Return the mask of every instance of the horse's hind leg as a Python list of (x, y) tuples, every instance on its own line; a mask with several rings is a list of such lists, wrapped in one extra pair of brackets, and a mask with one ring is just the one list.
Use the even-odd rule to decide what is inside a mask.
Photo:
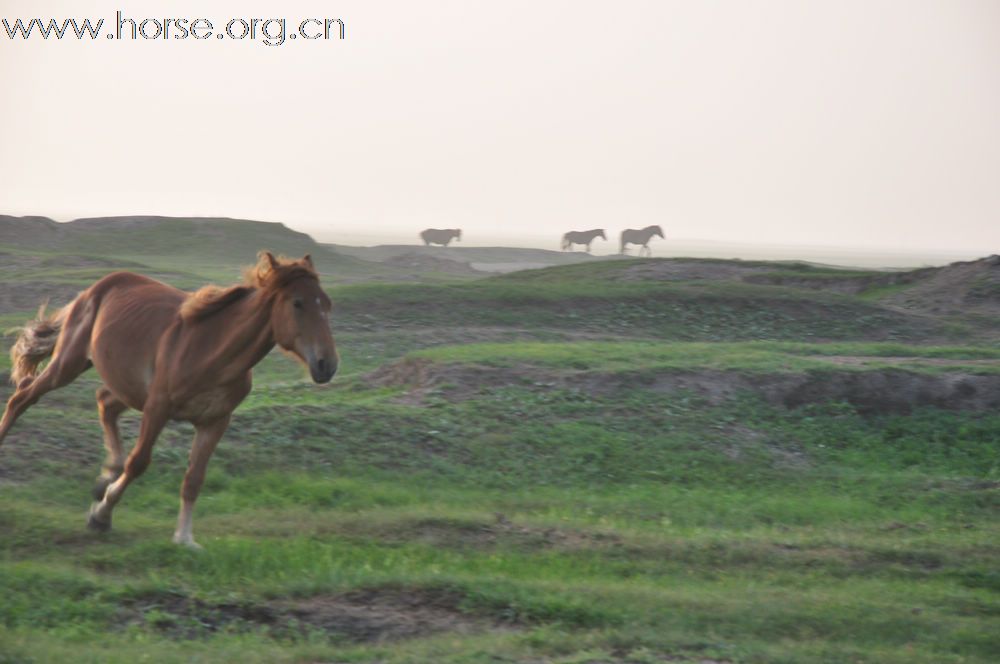
[(97, 479), (93, 492), (94, 500), (100, 501), (104, 496), (107, 487), (119, 477), (123, 470), (124, 455), (118, 427), (118, 418), (128, 407), (121, 401), (106, 386), (101, 386), (96, 393), (99, 415), (103, 432), (104, 445), (107, 452), (101, 475)]
[(78, 298), (65, 322), (51, 360), (42, 373), (35, 377), (27, 377), (21, 380), (8, 402), (3, 416), (0, 420), (0, 442), (2, 442), (9, 430), (20, 416), (46, 393), (67, 385), (93, 365), (88, 357), (91, 332), (95, 315), (88, 304), (81, 306)]
[(151, 461), (153, 445), (167, 422), (169, 413), (169, 403), (164, 399), (155, 399), (151, 397), (145, 405), (137, 442), (125, 461), (123, 472), (117, 479), (108, 485), (101, 500), (93, 504), (90, 511), (87, 524), (93, 530), (106, 531), (111, 528), (112, 511), (130, 482), (144, 473)]

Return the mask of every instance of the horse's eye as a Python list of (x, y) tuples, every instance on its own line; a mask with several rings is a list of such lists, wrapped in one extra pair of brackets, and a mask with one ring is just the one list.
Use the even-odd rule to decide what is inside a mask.
[(304, 305), (303, 306), (303, 301), (300, 299), (296, 299), (294, 300), (293, 301), (293, 306), (297, 309), (302, 309)]

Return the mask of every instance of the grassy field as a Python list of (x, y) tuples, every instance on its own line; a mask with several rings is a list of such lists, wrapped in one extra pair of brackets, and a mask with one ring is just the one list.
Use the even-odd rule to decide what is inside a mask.
[[(312, 386), (295, 363), (275, 352), (255, 371), (255, 390), (238, 411), (211, 464), (194, 523), (201, 553), (170, 543), (192, 427), (172, 424), (158, 442), (150, 471), (130, 488), (107, 536), (84, 530), (89, 491), (103, 455), (93, 399), (98, 379), (91, 373), (29, 410), (0, 451), (0, 662), (509, 662), (513, 663), (808, 662), (980, 663), (1000, 660), (1000, 413), (918, 407), (909, 413), (862, 412), (841, 400), (784, 408), (745, 388), (714, 400), (695, 390), (656, 391), (624, 379), (603, 390), (575, 377), (716, 370), (747, 377), (895, 369), (916, 374), (996, 375), (1000, 346), (981, 319), (942, 319), (883, 306), (877, 297), (728, 281), (615, 281), (615, 273), (641, 261), (616, 261), (522, 273), (459, 284), (363, 284), (330, 288), (344, 371), (330, 386)], [(439, 382), (380, 381), (372, 377), (410, 363), (445, 366)], [(179, 259), (173, 267), (182, 286), (208, 276)], [(49, 279), (79, 286), (92, 276), (55, 267)], [(457, 390), (495, 370), (526, 377)], [(23, 320), (29, 308), (0, 311), (3, 327)], [(138, 415), (123, 417), (124, 437), (137, 434)], [(764, 264), (768, 271), (803, 271)]]

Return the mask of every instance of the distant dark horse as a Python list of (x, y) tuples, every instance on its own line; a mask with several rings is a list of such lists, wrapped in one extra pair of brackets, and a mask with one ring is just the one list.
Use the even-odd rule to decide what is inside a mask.
[[(331, 303), (321, 286), (310, 256), (292, 262), (262, 251), (258, 264), (247, 272), (245, 283), (226, 288), (208, 286), (190, 294), (141, 275), (118, 271), (99, 280), (58, 312), (27, 324), (12, 349), (11, 380), (17, 386), (0, 421), (0, 442), (18, 418), (45, 394), (68, 384), (93, 365), (104, 384), (97, 390), (98, 410), (108, 457), (96, 488), (88, 526), (101, 531), (110, 529), (112, 512), (128, 485), (146, 470), (158, 435), (170, 419), (192, 422), (196, 431), (181, 492), (181, 505), (174, 542), (197, 548), (192, 533), (193, 508), (204, 479), (207, 463), (230, 421), (231, 414), (251, 390), (251, 370), (276, 344), (306, 364), (315, 383), (328, 383), (338, 368), (338, 357), (328, 320)], [(125, 459), (118, 429), (118, 417), (130, 407), (143, 412), (138, 441)], [(51, 360), (39, 374), (39, 365), (51, 355)]]
[(461, 229), (426, 229), (420, 233), (420, 237), (428, 247), (432, 244), (438, 244), (447, 247), (452, 239), (461, 240)]
[(621, 237), (620, 253), (625, 254), (627, 244), (635, 244), (642, 245), (638, 255), (641, 256), (645, 253), (647, 256), (651, 255), (651, 250), (648, 245), (649, 240), (655, 235), (663, 238), (664, 236), (661, 227), (657, 225), (651, 225), (640, 230), (632, 229), (622, 230)]
[(593, 240), (597, 237), (607, 240), (604, 229), (594, 229), (586, 231), (571, 231), (563, 234), (561, 246), (562, 250), (571, 250), (573, 244), (582, 244), (586, 245), (586, 252), (590, 253), (590, 246)]

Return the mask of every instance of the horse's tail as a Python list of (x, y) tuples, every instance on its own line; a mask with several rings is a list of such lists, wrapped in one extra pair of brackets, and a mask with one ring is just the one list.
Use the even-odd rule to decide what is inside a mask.
[(35, 376), (40, 363), (52, 355), (70, 307), (69, 305), (46, 317), (47, 302), (42, 304), (35, 319), (26, 323), (19, 333), (16, 341), (10, 351), (12, 368), (11, 375), (11, 382), (16, 385), (26, 378)]
[(561, 250), (567, 250), (571, 246), (569, 240), (569, 233), (562, 235), (561, 244)]

